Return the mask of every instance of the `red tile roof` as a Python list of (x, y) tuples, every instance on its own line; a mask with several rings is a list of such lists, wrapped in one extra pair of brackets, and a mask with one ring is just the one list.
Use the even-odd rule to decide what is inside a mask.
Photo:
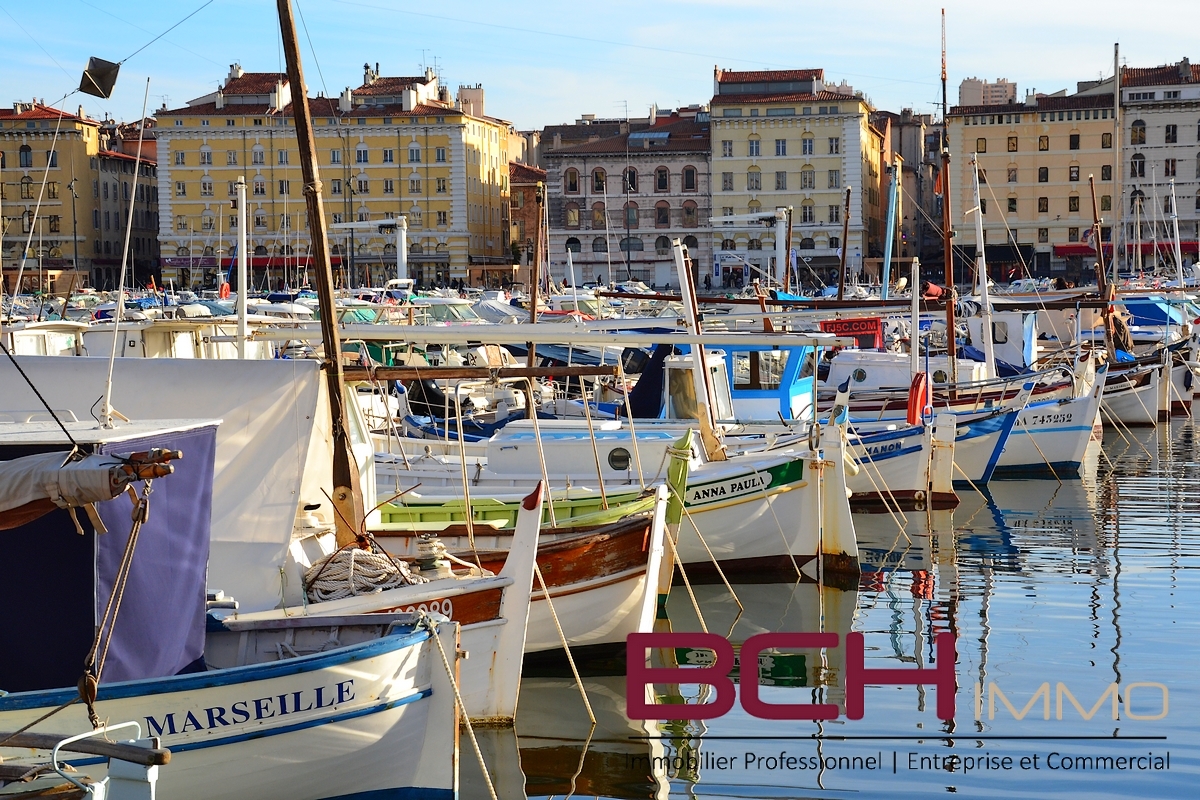
[(746, 83), (763, 82), (823, 80), (823, 69), (781, 70), (755, 71), (724, 71), (717, 69), (716, 78), (719, 83)]
[(777, 93), (717, 95), (712, 98), (712, 105), (735, 105), (769, 103), (800, 102), (818, 102), (838, 101), (851, 103), (857, 102), (862, 98), (852, 95), (848, 95), (827, 91), (822, 91), (814, 93)]
[(268, 94), (274, 91), (278, 82), (288, 83), (287, 73), (260, 73), (246, 72), (241, 77), (228, 80), (222, 90), (225, 95), (255, 95)]
[(345, 113), (346, 117), (399, 117), (416, 116), (445, 115), (449, 113), (461, 113), (448, 104), (444, 105), (419, 104), (410, 111), (405, 111), (400, 103), (393, 104), (356, 106), (353, 111)]
[(1194, 65), (1187, 63), (1181, 63), (1148, 68), (1122, 68), (1122, 74), (1121, 83), (1122, 87), (1131, 87), (1161, 85), (1178, 85), (1184, 83), (1200, 83), (1200, 64)]
[(30, 108), (18, 113), (12, 108), (0, 108), (0, 119), (28, 121), (41, 120), (51, 120), (61, 118), (65, 121), (86, 123), (87, 124), (100, 125), (98, 121), (85, 118), (36, 103)]
[(262, 116), (270, 114), (272, 110), (268, 104), (243, 104), (227, 105), (221, 109), (217, 109), (215, 103), (208, 103), (168, 110), (164, 109), (156, 112), (156, 116), (225, 116), (229, 117), (250, 116)]
[(509, 174), (510, 184), (514, 185), (523, 184), (534, 184), (545, 181), (546, 177), (546, 171), (536, 167), (515, 162), (509, 162)]
[(353, 90), (354, 95), (363, 96), (395, 95), (415, 84), (426, 85), (428, 82), (425, 76), (415, 76), (413, 77), (380, 77), (370, 84), (365, 84)]

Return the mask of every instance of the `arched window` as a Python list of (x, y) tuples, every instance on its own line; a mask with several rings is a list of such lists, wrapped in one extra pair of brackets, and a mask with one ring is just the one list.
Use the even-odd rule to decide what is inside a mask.
[(34, 198), (33, 187), (33, 182), (32, 178), (28, 176), (23, 176), (20, 182), (21, 190), (20, 188), (21, 199), (29, 200)]
[(263, 245), (257, 245), (254, 250), (254, 256), (267, 256), (268, 254), (267, 248)]
[(660, 228), (665, 227), (669, 227), (670, 223), (670, 204), (665, 201), (659, 201), (655, 207), (655, 226)]
[(1135, 189), (1131, 192), (1130, 199), (1130, 213), (1132, 214), (1137, 212), (1140, 206), (1144, 208), (1144, 192), (1139, 189)]
[(690, 235), (683, 239), (683, 244), (688, 248), (689, 252), (693, 251), (699, 247), (699, 243), (697, 237)]
[(665, 236), (660, 236), (656, 238), (655, 245), (655, 250), (657, 255), (668, 255), (671, 251), (671, 241)]
[(732, 251), (736, 249), (736, 244), (734, 240), (729, 238), (722, 240), (721, 249), (725, 251)]
[(815, 190), (815, 170), (810, 167), (803, 167), (800, 173), (801, 179), (800, 187), (802, 191), (810, 191)]
[(596, 253), (603, 253), (608, 252), (607, 240), (603, 237), (597, 237), (593, 238), (592, 247), (592, 251)]
[(186, 257), (190, 256), (190, 252), (189, 248), (185, 247), (178, 247), (176, 250), (176, 255), (180, 257)]
[(1200, 155), (1198, 153), (1196, 163), (1196, 177), (1200, 180)]
[(1131, 159), (1131, 163), (1130, 176), (1144, 178), (1145, 176), (1145, 156), (1139, 153), (1135, 153)]
[(638, 228), (638, 205), (634, 202), (625, 203), (624, 209), (625, 223), (625, 227), (630, 228)]
[(762, 250), (762, 240), (755, 238), (749, 240), (747, 248), (749, 250)]
[(1139, 119), (1134, 121), (1131, 126), (1130, 145), (1144, 145), (1146, 142), (1146, 126), (1145, 122)]
[(683, 203), (682, 210), (682, 226), (691, 228), (698, 227), (698, 206), (694, 201), (688, 200)]
[(664, 192), (669, 191), (670, 186), (669, 171), (667, 167), (663, 166), (655, 169), (655, 192)]
[(581, 253), (581, 243), (579, 239), (574, 237), (566, 239), (565, 247), (567, 252), (576, 253)]
[(334, 244), (331, 249), (331, 254), (335, 256), (340, 256), (344, 255), (344, 249), (343, 245), (339, 244)]
[(1195, 209), (1199, 211), (1200, 211), (1200, 192), (1197, 192), (1195, 203)]
[(815, 243), (813, 239), (809, 237), (801, 239), (799, 246), (799, 250), (811, 250), (815, 249)]
[(634, 193), (638, 192), (638, 174), (636, 169), (630, 167), (625, 170), (624, 174), (625, 192), (630, 193)]
[(565, 171), (564, 176), (564, 186), (563, 191), (567, 194), (575, 194), (579, 193), (579, 174), (576, 169), (572, 168)]
[(606, 223), (605, 206), (601, 201), (592, 205), (592, 228), (596, 230), (602, 230), (606, 228)]
[(30, 145), (22, 145), (19, 149), (19, 167), (24, 168), (33, 168), (32, 155), (32, 151)]
[(384, 244), (383, 251), (384, 255), (390, 255), (394, 257), (396, 250), (395, 244), (390, 242)]
[(642, 251), (644, 250), (644, 242), (638, 237), (628, 237), (621, 240), (620, 249), (625, 252)]
[(592, 173), (592, 191), (596, 193), (602, 193), (605, 191), (606, 179), (606, 171), (600, 168), (595, 168)]
[(279, 247), (279, 251), (280, 255), (285, 256), (293, 255), (294, 252), (291, 246), (286, 244)]
[(682, 191), (689, 192), (697, 191), (698, 185), (697, 170), (691, 166), (686, 166), (682, 171)]
[(572, 202), (566, 204), (564, 211), (564, 227), (574, 229), (578, 229), (580, 224), (579, 213), (579, 207), (577, 203)]
[(415, 241), (409, 246), (410, 253), (416, 255), (423, 254), (423, 247), (420, 242)]

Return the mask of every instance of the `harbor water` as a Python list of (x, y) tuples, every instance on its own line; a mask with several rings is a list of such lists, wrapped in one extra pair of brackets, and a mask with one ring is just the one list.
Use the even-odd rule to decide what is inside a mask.
[[(840, 715), (824, 721), (759, 719), (737, 702), (724, 716), (702, 721), (644, 721), (627, 719), (625, 675), (585, 665), (585, 686), (598, 722), (593, 729), (570, 675), (525, 678), (515, 731), (480, 732), (501, 797), (701, 798), (904, 797), (950, 792), (971, 797), (1193, 797), (1200, 764), (1200, 694), (1194, 679), (1200, 656), (1196, 603), (1200, 591), (1200, 430), (1185, 418), (1154, 429), (1106, 431), (1102, 441), (1092, 441), (1081, 478), (993, 481), (983, 492), (960, 490), (961, 504), (952, 512), (854, 515), (865, 571), (856, 591), (806, 582), (721, 584), (674, 587), (668, 605), (670, 631), (683, 632), (706, 630), (725, 636), (737, 647), (752, 635), (769, 632), (831, 632), (839, 635), (838, 646), (760, 656), (760, 700), (774, 704), (836, 703)], [(879, 685), (868, 679), (861, 719), (846, 718), (846, 635), (863, 634), (865, 669), (938, 668), (938, 633), (956, 636), (955, 711), (952, 721), (939, 720), (935, 685)], [(707, 685), (655, 685), (658, 702), (712, 703), (717, 694)], [(463, 747), (463, 797), (486, 797), (471, 750)], [(703, 664), (707, 651), (676, 648), (667, 656), (680, 663)]]

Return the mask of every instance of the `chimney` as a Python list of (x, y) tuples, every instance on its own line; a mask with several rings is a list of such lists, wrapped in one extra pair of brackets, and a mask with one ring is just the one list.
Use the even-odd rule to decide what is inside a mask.
[(215, 108), (219, 110), (225, 108), (225, 97), (222, 89), (219, 88), (216, 93), (215, 104)]
[(556, 132), (553, 137), (553, 149), (560, 149), (562, 146), (562, 137), (560, 132)]
[(230, 69), (227, 82), (234, 80), (243, 76), (244, 72), (239, 63), (230, 64)]
[(1191, 83), (1192, 72), (1190, 62), (1190, 61), (1186, 56), (1179, 63), (1178, 68), (1181, 81), (1185, 83)]
[(378, 75), (378, 71), (372, 72), (369, 63), (364, 63), (364, 67), (363, 84), (368, 86), (374, 83)]
[(352, 93), (349, 87), (346, 87), (339, 97), (338, 106), (340, 111), (344, 113), (353, 110), (353, 100)]

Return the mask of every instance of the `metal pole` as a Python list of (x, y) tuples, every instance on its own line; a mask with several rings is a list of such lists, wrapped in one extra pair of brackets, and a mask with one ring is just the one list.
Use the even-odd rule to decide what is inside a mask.
[(238, 178), (236, 185), (236, 192), (238, 207), (237, 281), (237, 346), (239, 359), (245, 359), (248, 334), (246, 317), (247, 313), (247, 297), (249, 289), (247, 239), (246, 181), (244, 175)]
[(976, 155), (972, 162), (973, 174), (973, 194), (976, 240), (976, 272), (978, 277), (982, 319), (981, 336), (984, 345), (985, 361), (987, 374), (986, 379), (998, 377), (996, 373), (990, 302), (988, 291), (988, 278), (985, 255), (982, 204), (980, 196), (979, 166)]
[(1089, 175), (1089, 183), (1092, 200), (1094, 238), (1097, 253), (1096, 274), (1098, 293), (1105, 304), (1102, 314), (1104, 320), (1106, 348), (1110, 363), (1115, 363), (1115, 346), (1113, 337), (1112, 316), (1112, 306), (1104, 259), (1101, 237), (1100, 220), (1096, 196), (1094, 176)]
[(840, 301), (844, 299), (844, 291), (846, 279), (846, 269), (848, 249), (848, 234), (851, 204), (851, 188), (848, 184), (846, 189), (843, 212), (843, 224), (841, 244), (838, 291), (837, 298)]
[(77, 274), (79, 270), (78, 253), (77, 220), (76, 203), (78, 196), (75, 190), (76, 178), (73, 177), (71, 181), (67, 184), (67, 188), (71, 190), (72, 200), (73, 242), (73, 253), (74, 269)]

